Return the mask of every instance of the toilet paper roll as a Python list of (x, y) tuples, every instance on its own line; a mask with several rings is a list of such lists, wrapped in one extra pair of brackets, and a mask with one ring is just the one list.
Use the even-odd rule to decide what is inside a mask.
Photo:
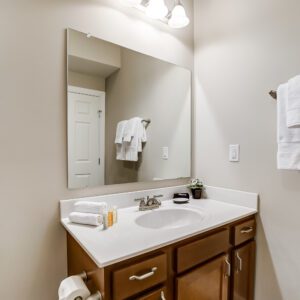
[(59, 300), (78, 300), (80, 299), (84, 300), (91, 295), (91, 294), (84, 282), (82, 278), (78, 275), (79, 276), (72, 276), (65, 279), (60, 284), (58, 292)]

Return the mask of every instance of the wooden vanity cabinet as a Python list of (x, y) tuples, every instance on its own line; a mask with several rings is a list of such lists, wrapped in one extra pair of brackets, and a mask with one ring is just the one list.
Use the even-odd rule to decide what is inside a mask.
[(227, 300), (229, 295), (229, 286), (230, 268), (229, 255), (222, 255), (202, 265), (184, 275), (180, 276), (176, 279), (177, 283), (177, 300)]
[(234, 268), (232, 284), (232, 293), (233, 291), (232, 300), (253, 300), (254, 296), (253, 294), (254, 282), (254, 276), (255, 254), (255, 241), (251, 241), (247, 243), (234, 250), (233, 251), (233, 264)]
[(86, 270), (89, 279), (88, 286), (91, 292), (100, 291), (104, 300), (253, 300), (254, 265), (255, 255), (255, 220), (253, 216), (181, 241), (145, 254), (99, 269), (89, 256), (71, 236), (67, 234), (68, 258), (68, 275), (78, 274)]
[(167, 289), (164, 285), (163, 287), (149, 293), (143, 296), (138, 297), (133, 300), (164, 300), (171, 299), (168, 296)]

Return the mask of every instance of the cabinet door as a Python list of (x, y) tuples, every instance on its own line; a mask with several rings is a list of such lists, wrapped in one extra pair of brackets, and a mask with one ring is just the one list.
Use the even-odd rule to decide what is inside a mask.
[(162, 288), (156, 290), (147, 294), (147, 295), (136, 298), (136, 300), (169, 300), (167, 295), (167, 291), (166, 287), (162, 287)]
[(233, 300), (253, 300), (254, 277), (255, 261), (255, 243), (256, 242), (252, 241), (234, 251), (234, 261), (233, 296)]
[(230, 269), (230, 265), (227, 254), (217, 258), (178, 278), (177, 279), (177, 300), (227, 300), (228, 298), (229, 283)]

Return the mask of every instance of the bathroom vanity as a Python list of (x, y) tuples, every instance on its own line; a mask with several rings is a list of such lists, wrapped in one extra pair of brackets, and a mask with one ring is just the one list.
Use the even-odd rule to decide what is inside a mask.
[[(166, 200), (162, 202), (162, 207), (154, 211), (140, 212), (136, 205), (124, 208), (119, 210), (119, 222), (113, 227), (105, 231), (91, 227), (73, 224), (69, 223), (67, 218), (62, 218), (62, 223), (67, 230), (68, 268), (69, 275), (78, 274), (86, 270), (89, 279), (88, 286), (92, 292), (99, 290), (105, 300), (137, 299), (142, 300), (176, 299), (181, 300), (201, 300), (212, 299), (219, 300), (232, 299), (236, 300), (241, 299), (249, 300), (253, 299), (253, 291), (255, 260), (255, 244), (257, 203), (252, 207), (248, 205), (244, 206), (247, 201), (242, 202), (237, 205), (212, 199), (191, 200), (189, 204), (176, 205), (171, 201)], [(256, 193), (247, 197), (257, 198)], [(69, 203), (69, 211), (73, 204)]]

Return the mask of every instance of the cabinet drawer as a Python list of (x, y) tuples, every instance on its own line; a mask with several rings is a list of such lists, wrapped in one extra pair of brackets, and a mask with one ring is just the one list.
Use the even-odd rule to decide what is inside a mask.
[(234, 228), (234, 245), (238, 245), (254, 237), (256, 233), (256, 228), (255, 219), (250, 220), (237, 225)]
[(167, 259), (166, 254), (162, 254), (143, 261), (139, 263), (134, 264), (113, 272), (113, 299), (116, 300), (124, 299), (142, 291), (165, 281), (167, 277)]
[(177, 272), (181, 272), (186, 270), (211, 258), (225, 252), (229, 249), (230, 245), (229, 240), (229, 229), (224, 229), (224, 230), (201, 239), (178, 248), (177, 251)]
[(135, 300), (169, 300), (167, 295), (167, 291), (166, 287), (161, 287), (163, 288), (158, 289), (143, 296), (135, 298)]

